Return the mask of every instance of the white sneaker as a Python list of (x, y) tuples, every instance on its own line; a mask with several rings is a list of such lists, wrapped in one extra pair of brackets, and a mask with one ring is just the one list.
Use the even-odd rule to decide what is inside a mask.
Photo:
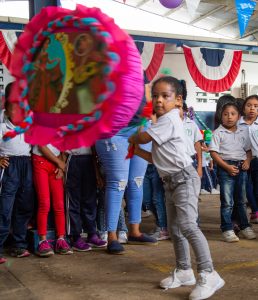
[(217, 183), (216, 190), (220, 191), (220, 185), (218, 184)]
[(222, 233), (223, 239), (226, 242), (232, 243), (233, 242), (238, 242), (239, 240), (239, 238), (238, 238), (233, 230), (230, 230), (226, 231)]
[(142, 218), (146, 218), (152, 216), (153, 214), (151, 210), (145, 210), (147, 211), (142, 211), (141, 216)]
[(240, 231), (241, 235), (245, 238), (249, 240), (257, 238), (256, 237), (256, 235), (254, 231), (251, 227), (249, 227), (245, 228), (246, 229)]
[(128, 239), (126, 231), (119, 231), (118, 234), (118, 242), (121, 244), (126, 244), (128, 243)]
[(156, 230), (153, 232), (149, 234), (149, 236), (154, 238), (159, 241), (166, 240), (170, 239), (170, 237), (167, 229), (165, 228), (156, 227)]
[(100, 239), (106, 242), (107, 242), (108, 238), (108, 232), (106, 231), (101, 231), (103, 232), (99, 232), (99, 235)]
[(206, 194), (210, 194), (211, 193), (204, 189), (201, 189), (200, 194), (202, 195)]
[(173, 273), (171, 273), (171, 275), (164, 279), (160, 282), (160, 287), (166, 289), (172, 288), (176, 288), (181, 286), (185, 286), (194, 285), (196, 282), (196, 280), (192, 269), (185, 270), (179, 269), (175, 269)]
[(225, 282), (219, 275), (216, 271), (210, 272), (203, 271), (198, 275), (200, 276), (196, 285), (189, 297), (190, 300), (199, 300), (206, 299), (210, 297), (218, 290), (224, 286)]
[(216, 190), (218, 189), (212, 188), (211, 193), (212, 194), (220, 194), (220, 191)]

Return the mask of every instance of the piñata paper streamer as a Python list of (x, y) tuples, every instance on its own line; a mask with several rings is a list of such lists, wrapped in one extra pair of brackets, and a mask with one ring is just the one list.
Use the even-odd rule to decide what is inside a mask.
[(7, 140), (19, 134), (25, 133), (25, 139), (28, 143), (40, 145), (52, 144), (61, 150), (90, 146), (98, 139), (111, 137), (128, 124), (140, 104), (144, 91), (143, 74), (140, 55), (131, 37), (117, 26), (110, 17), (104, 14), (97, 8), (88, 8), (79, 4), (74, 11), (58, 7), (46, 7), (28, 23), (15, 48), (11, 68), (12, 74), (16, 79), (11, 95), (11, 102), (19, 102), (20, 110), (14, 121), (17, 127), (5, 135), (3, 139)]

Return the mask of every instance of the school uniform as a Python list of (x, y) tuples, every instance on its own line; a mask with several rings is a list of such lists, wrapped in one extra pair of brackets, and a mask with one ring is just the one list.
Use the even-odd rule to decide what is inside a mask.
[(173, 243), (176, 255), (177, 269), (187, 270), (191, 268), (190, 252), (188, 242), (191, 244), (196, 257), (198, 271), (205, 270), (213, 271), (213, 265), (207, 241), (198, 226), (196, 221), (198, 217), (198, 197), (200, 189), (200, 179), (196, 171), (192, 165), (192, 160), (187, 152), (187, 148), (185, 144), (186, 138), (183, 123), (180, 117), (178, 109), (174, 109), (158, 118), (157, 123), (153, 124), (147, 131), (149, 135), (153, 138), (152, 153), (153, 162), (164, 182), (168, 223), (168, 227)]
[[(65, 235), (65, 220), (64, 201), (64, 197), (63, 178), (56, 178), (56, 172), (57, 166), (52, 162), (45, 158), (39, 149), (38, 146), (34, 146), (32, 151), (33, 153), (33, 172), (34, 182), (36, 190), (38, 203), (37, 226), (38, 234), (42, 236), (46, 235), (47, 231), (47, 224), (48, 216), (50, 209), (50, 203), (52, 203), (54, 215), (57, 236)], [(48, 144), (47, 146), (55, 156), (59, 156), (60, 151), (52, 145)]]
[(96, 225), (97, 193), (95, 169), (92, 154), (91, 148), (80, 148), (67, 151), (69, 155), (67, 161), (66, 188), (67, 226), (68, 234), (76, 238), (80, 236), (82, 229), (89, 234), (92, 235), (96, 233)]
[(231, 165), (237, 166), (239, 169), (238, 175), (232, 176), (225, 170), (218, 165), (218, 176), (220, 187), (221, 209), (220, 208), (221, 218), (221, 228), (222, 232), (233, 230), (233, 225), (231, 219), (234, 202), (234, 198), (237, 202), (237, 209), (239, 217), (240, 229), (243, 230), (248, 227), (250, 227), (246, 213), (246, 206), (245, 202), (246, 196), (246, 192), (247, 172), (242, 170), (241, 165), (243, 161), (247, 158), (246, 152), (250, 150), (251, 148), (250, 140), (248, 132), (248, 128), (242, 126), (238, 126), (237, 130), (233, 132), (220, 125), (214, 132), (210, 146), (210, 151), (217, 152), (224, 161)]
[(250, 126), (249, 127), (249, 134), (251, 142), (251, 146), (252, 154), (253, 158), (251, 162), (251, 176), (252, 176), (254, 192), (256, 200), (256, 203), (258, 203), (258, 117), (255, 122)]
[(33, 185), (31, 159), (31, 146), (24, 141), (24, 134), (19, 135), (5, 142), (1, 139), (6, 132), (15, 128), (14, 124), (4, 115), (0, 124), (0, 156), (9, 157), (9, 166), (4, 169), (0, 169), (1, 178), (0, 203), (0, 257), (3, 252), (3, 245), (9, 233), (12, 222), (12, 234), (14, 241), (14, 247), (26, 249), (27, 245), (26, 239), (27, 225), (33, 214), (33, 199), (34, 195), (33, 190)]

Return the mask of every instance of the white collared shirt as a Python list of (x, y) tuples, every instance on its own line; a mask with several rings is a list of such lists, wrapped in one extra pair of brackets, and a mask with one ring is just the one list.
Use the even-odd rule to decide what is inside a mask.
[(252, 155), (257, 158), (258, 158), (258, 117), (253, 123), (253, 124), (249, 126), (249, 132), (251, 143)]
[(187, 151), (190, 156), (192, 156), (196, 154), (195, 145), (196, 142), (203, 140), (202, 134), (201, 133), (197, 125), (194, 121), (187, 117), (183, 119), (183, 124), (185, 131), (187, 147)]
[(6, 157), (13, 156), (29, 156), (31, 155), (30, 150), (31, 152), (31, 145), (25, 142), (24, 138), (24, 134), (19, 134), (15, 137), (7, 141), (3, 141), (2, 136), (7, 132), (14, 129), (15, 125), (10, 121), (6, 115), (2, 115), (2, 121), (0, 124), (0, 156), (8, 156)]
[(150, 127), (146, 132), (153, 138), (152, 149), (152, 156), (155, 167), (156, 166), (160, 176), (161, 177), (167, 176), (179, 171), (190, 165), (193, 161), (187, 152), (185, 132), (183, 125), (183, 122), (180, 117), (178, 109), (173, 109), (162, 116), (158, 118), (157, 122)]
[(209, 147), (210, 151), (214, 151), (218, 153), (223, 160), (228, 160), (239, 161), (247, 159), (246, 152), (251, 150), (251, 143), (250, 141), (248, 127), (238, 126), (235, 132), (230, 131), (221, 125), (214, 131), (211, 143)]
[[(46, 145), (49, 150), (56, 156), (59, 156), (60, 152), (57, 148), (50, 144)], [(40, 150), (39, 149), (37, 145), (36, 145), (34, 146), (33, 147), (33, 151), (32, 149), (33, 154), (35, 154), (39, 156), (44, 156)]]

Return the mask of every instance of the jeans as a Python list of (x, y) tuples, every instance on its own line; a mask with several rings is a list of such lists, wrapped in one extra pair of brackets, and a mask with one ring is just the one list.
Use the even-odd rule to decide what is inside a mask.
[[(237, 215), (239, 223), (240, 229), (242, 230), (250, 226), (248, 220), (247, 216), (245, 198), (246, 200), (246, 190), (247, 172), (241, 170), (237, 176), (231, 176), (222, 168), (218, 167), (218, 175), (220, 187), (220, 196), (221, 206), (220, 210), (221, 216), (221, 228), (222, 232), (234, 229), (231, 220), (234, 203), (235, 202)], [(234, 161), (225, 161), (231, 165), (238, 165), (238, 162)]]
[(158, 227), (163, 228), (167, 228), (167, 220), (165, 204), (163, 183), (158, 173), (156, 168), (153, 164), (149, 164), (146, 171), (143, 184), (143, 207), (145, 207), (153, 212), (156, 218), (156, 222)]
[[(107, 229), (105, 217), (105, 191), (103, 190), (98, 190), (98, 196), (97, 217), (97, 228), (99, 232), (103, 232), (107, 231)], [(126, 226), (124, 209), (121, 207), (119, 215), (119, 217), (117, 229), (119, 231), (123, 231), (128, 232), (127, 226)]]
[(10, 232), (10, 228), (12, 227), (12, 235), (14, 242), (14, 247), (21, 248), (26, 248), (27, 246), (26, 238), (27, 230), (27, 225), (31, 218), (33, 213), (34, 199), (31, 158), (29, 157), (21, 157), (18, 156), (9, 158), (9, 165), (5, 170), (1, 169), (1, 173), (4, 172), (1, 184), (2, 184), (0, 195), (0, 258), (3, 253), (3, 245), (7, 238)]
[[(128, 151), (128, 137), (136, 133), (136, 127), (127, 127), (111, 138), (100, 140), (96, 142), (96, 150), (104, 170), (106, 176), (105, 199), (105, 206), (107, 229), (109, 232), (113, 232), (117, 230), (118, 221), (123, 197), (126, 188), (127, 186), (127, 198), (128, 220), (129, 224), (139, 224), (141, 221), (141, 211), (143, 191), (143, 179), (147, 166), (147, 162), (138, 156), (134, 156), (130, 159), (125, 159)], [(150, 150), (150, 144), (140, 146), (144, 149)]]
[(190, 243), (195, 254), (198, 272), (205, 270), (209, 271), (213, 271), (213, 265), (207, 240), (198, 226), (196, 221), (198, 216), (198, 197), (200, 189), (200, 179), (196, 171), (192, 165), (191, 165), (182, 170), (164, 178), (164, 184), (166, 199), (166, 204), (168, 220), (168, 228), (172, 239), (176, 257), (176, 268), (186, 270), (191, 268), (191, 262), (189, 244)]
[(67, 218), (67, 228), (68, 234), (78, 238), (82, 231), (82, 229), (90, 235), (96, 234), (96, 221), (97, 199), (97, 187), (96, 182), (95, 169), (92, 155), (69, 155), (67, 162), (66, 189), (66, 206), (68, 211)]
[(204, 189), (210, 192), (211, 192), (211, 191), (214, 187), (212, 177), (209, 169), (208, 166), (204, 166), (206, 167), (202, 167), (203, 173), (203, 175), (201, 179), (201, 189)]
[(258, 204), (258, 159), (256, 156), (251, 162), (251, 174), (253, 185), (253, 189), (256, 201), (256, 204)]

